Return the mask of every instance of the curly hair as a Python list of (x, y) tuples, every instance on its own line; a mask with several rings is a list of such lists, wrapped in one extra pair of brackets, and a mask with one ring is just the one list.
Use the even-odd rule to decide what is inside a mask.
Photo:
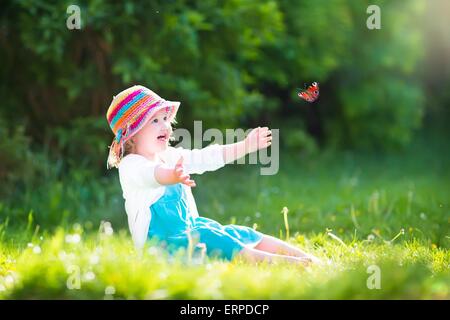
[(125, 156), (129, 154), (135, 153), (136, 152), (135, 147), (135, 143), (133, 139), (128, 139), (124, 144), (124, 152), (123, 156)]

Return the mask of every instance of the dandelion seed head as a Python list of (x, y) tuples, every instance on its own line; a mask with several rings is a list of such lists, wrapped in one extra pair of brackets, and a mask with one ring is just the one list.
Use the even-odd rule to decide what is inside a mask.
[(107, 286), (105, 289), (105, 295), (114, 295), (116, 292), (116, 290), (114, 286)]
[(91, 281), (95, 279), (95, 273), (91, 271), (88, 271), (88, 272), (84, 274), (84, 279), (87, 281)]
[(169, 296), (168, 291), (163, 289), (159, 289), (154, 291), (148, 295), (148, 299), (153, 300), (161, 299), (165, 299)]
[(9, 274), (5, 276), (4, 279), (4, 283), (8, 286), (10, 286), (14, 284), (14, 277), (10, 274)]
[(72, 242), (76, 244), (77, 243), (79, 243), (81, 239), (81, 236), (78, 234), (74, 234), (72, 237)]
[(104, 227), (104, 231), (105, 235), (110, 236), (113, 234), (113, 230), (112, 226), (110, 222), (105, 222), (103, 226)]
[(64, 260), (65, 260), (67, 256), (65, 251), (60, 251), (58, 254), (59, 259), (63, 261)]
[(158, 250), (155, 246), (151, 246), (148, 250), (148, 253), (151, 255), (156, 256), (158, 254)]
[(90, 264), (98, 264), (100, 259), (99, 260), (99, 256), (95, 254), (92, 254), (90, 257), (89, 262), (90, 260)]

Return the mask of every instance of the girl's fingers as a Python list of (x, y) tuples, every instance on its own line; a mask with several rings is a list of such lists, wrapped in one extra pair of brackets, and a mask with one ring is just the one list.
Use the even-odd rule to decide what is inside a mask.
[(183, 162), (184, 161), (183, 156), (180, 156), (179, 160), (177, 161), (176, 166), (181, 166)]
[(270, 130), (266, 127), (264, 128), (261, 130), (260, 130), (259, 134), (260, 132), (260, 136), (266, 137), (267, 136), (271, 136), (272, 133), (271, 130)]
[(186, 174), (182, 175), (178, 178), (183, 181), (184, 181), (190, 178), (190, 175)]
[(190, 187), (195, 187), (196, 185), (195, 181), (193, 180), (186, 180), (182, 182), (184, 184)]
[(268, 127), (263, 127), (265, 128), (262, 128), (259, 130), (260, 134), (266, 134), (268, 131)]

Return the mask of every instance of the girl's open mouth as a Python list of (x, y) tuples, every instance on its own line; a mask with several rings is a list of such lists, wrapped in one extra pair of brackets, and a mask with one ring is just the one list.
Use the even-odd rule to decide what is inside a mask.
[(168, 136), (164, 134), (165, 135), (159, 135), (157, 138), (157, 140), (162, 142), (166, 142), (168, 138)]

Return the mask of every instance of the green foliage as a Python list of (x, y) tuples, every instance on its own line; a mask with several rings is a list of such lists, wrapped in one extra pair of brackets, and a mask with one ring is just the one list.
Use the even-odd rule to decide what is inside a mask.
[[(420, 17), (424, 10), (425, 2), (415, 1), (409, 2), (407, 7), (401, 1), (375, 1), (382, 9), (382, 29), (376, 32), (363, 28), (351, 28), (350, 38), (362, 39), (358, 45), (354, 46), (343, 61), (342, 69), (338, 71), (342, 78), (338, 83), (338, 89), (342, 93), (338, 95), (339, 121), (327, 121), (328, 131), (327, 136), (332, 136), (335, 143), (340, 143), (344, 140), (350, 144), (380, 149), (395, 146), (405, 146), (410, 140), (412, 131), (420, 126), (424, 107), (424, 97), (419, 82), (413, 78), (417, 63), (424, 54), (420, 28), (415, 23)], [(351, 9), (352, 14), (355, 18), (367, 3), (361, 2), (353, 2)]]
[(4, 120), (0, 117), (0, 136), (3, 137), (0, 141), (0, 181), (2, 181), (0, 188), (0, 198), (15, 195), (25, 189), (32, 189), (37, 186), (41, 178), (45, 175), (45, 171), (47, 162), (43, 159), (42, 155), (35, 153), (30, 150), (30, 138), (25, 135), (25, 129), (23, 125), (17, 123), (17, 126), (9, 128)]
[[(127, 86), (138, 83), (148, 86), (165, 98), (182, 101), (179, 119), (180, 124), (189, 127), (194, 119), (202, 119), (207, 127), (227, 128), (258, 123), (262, 118), (266, 123), (280, 115), (278, 111), (292, 110), (301, 104), (294, 91), (306, 82), (319, 81), (323, 90), (317, 106), (319, 116), (313, 119), (306, 114), (298, 113), (293, 117), (310, 125), (313, 121), (320, 125), (321, 132), (312, 132), (314, 137), (333, 144), (382, 148), (407, 144), (413, 130), (420, 126), (424, 110), (423, 90), (416, 69), (423, 56), (423, 32), (416, 23), (425, 11), (421, 1), (378, 1), (324, 0), (312, 2), (302, 0), (264, 1), (237, 0), (229, 1), (209, 0), (194, 2), (177, 1), (125, 2), (118, 3), (100, 0), (79, 3), (82, 21), (82, 30), (68, 30), (65, 24), (69, 2), (13, 1), (7, 3), (1, 21), (4, 38), (0, 43), (0, 57), (5, 67), (0, 71), (1, 81), (0, 93), (6, 96), (4, 115), (9, 119), (20, 116), (28, 118), (31, 126), (26, 130), (40, 142), (47, 132), (58, 126), (69, 127), (73, 119), (91, 116), (102, 119), (112, 95)], [(382, 30), (368, 30), (366, 26), (368, 4), (379, 4), (382, 11)], [(109, 130), (105, 119), (102, 127)], [(103, 133), (93, 140), (104, 138)], [(105, 138), (104, 151), (109, 139)]]
[(69, 169), (87, 169), (91, 170), (97, 168), (106, 168), (107, 149), (105, 151), (105, 141), (112, 140), (110, 135), (104, 126), (104, 117), (81, 117), (73, 120), (68, 126), (62, 127), (58, 127), (51, 131), (49, 139), (55, 144), (53, 149), (60, 159), (61, 157)]

